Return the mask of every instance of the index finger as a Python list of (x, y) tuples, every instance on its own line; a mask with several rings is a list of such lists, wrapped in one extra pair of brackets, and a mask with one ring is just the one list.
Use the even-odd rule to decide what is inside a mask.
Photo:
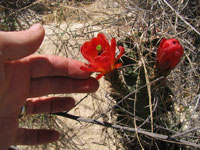
[(84, 63), (77, 60), (62, 57), (54, 55), (32, 55), (30, 56), (25, 58), (20, 61), (24, 61), (24, 63), (29, 63), (30, 69), (29, 68), (30, 72), (31, 78), (45, 77), (50, 76), (58, 76), (69, 77), (73, 78), (82, 79), (89, 78), (91, 74), (92, 73), (86, 72), (81, 70), (80, 67), (85, 65)]

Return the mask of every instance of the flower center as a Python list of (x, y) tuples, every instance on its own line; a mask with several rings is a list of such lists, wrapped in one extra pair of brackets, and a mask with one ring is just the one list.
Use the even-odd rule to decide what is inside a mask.
[(102, 50), (102, 46), (100, 44), (96, 46), (96, 49), (97, 51), (101, 51)]

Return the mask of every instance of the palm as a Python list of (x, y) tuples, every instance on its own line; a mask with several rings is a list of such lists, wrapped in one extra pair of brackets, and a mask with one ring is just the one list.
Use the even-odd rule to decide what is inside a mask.
[[(13, 64), (7, 63), (5, 66), (5, 80), (2, 81), (5, 82), (1, 85), (5, 85), (7, 86), (5, 89), (4, 93), (1, 93), (1, 95), (3, 94), (6, 101), (3, 101), (2, 104), (5, 108), (10, 108), (6, 110), (5, 109), (6, 117), (12, 116), (10, 117), (17, 117), (19, 113), (21, 107), (25, 101), (29, 96), (30, 86), (30, 75), (29, 68), (28, 64), (24, 63), (20, 63), (24, 61), (17, 61), (19, 62), (11, 63)], [(11, 94), (6, 94), (6, 93), (10, 93)], [(4, 110), (2, 109), (0, 109), (0, 110)]]

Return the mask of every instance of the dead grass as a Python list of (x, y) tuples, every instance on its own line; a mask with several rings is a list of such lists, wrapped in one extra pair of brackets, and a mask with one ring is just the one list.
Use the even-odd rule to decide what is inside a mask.
[[(112, 74), (107, 79), (110, 83), (111, 92), (104, 91), (104, 99), (96, 100), (92, 103), (93, 107), (93, 113), (84, 117), (96, 119), (101, 119), (112, 123), (137, 129), (146, 129), (145, 131), (171, 136), (165, 140), (154, 135), (148, 136), (139, 132), (131, 132), (111, 130), (106, 127), (102, 128), (102, 136), (103, 142), (99, 142), (98, 145), (106, 145), (107, 149), (114, 149), (109, 145), (114, 145), (116, 149), (164, 149), (169, 150), (173, 149), (182, 150), (196, 149), (195, 147), (189, 146), (188, 142), (199, 144), (199, 140), (200, 108), (199, 109), (200, 93), (200, 26), (199, 1), (179, 0), (155, 0), (157, 1), (148, 0), (140, 1), (122, 0), (70, 1), (50, 1), (40, 0), (19, 8), (11, 8), (0, 3), (0, 11), (3, 12), (0, 29), (3, 30), (19, 30), (24, 29), (36, 22), (40, 22), (49, 28), (46, 38), (46, 40), (53, 42), (53, 50), (48, 52), (41, 49), (39, 53), (49, 53), (73, 58), (82, 60), (79, 50), (81, 44), (93, 37), (99, 32), (103, 32), (108, 38), (115, 37), (120, 45), (125, 46), (126, 52), (122, 60), (124, 64), (122, 68)], [(76, 136), (77, 132), (75, 131), (74, 126), (66, 126), (64, 119), (49, 115), (45, 116), (33, 116), (22, 122), (22, 126), (37, 128), (56, 128), (63, 134), (59, 142), (47, 145), (31, 147), (23, 149), (82, 149), (84, 143)], [(173, 37), (178, 39), (182, 44), (184, 48), (184, 55), (181, 62), (169, 76), (165, 79), (155, 83), (156, 79), (152, 79), (154, 67), (156, 49), (160, 39), (164, 37), (169, 38)], [(84, 123), (78, 126), (81, 130), (97, 125)], [(95, 99), (97, 96), (92, 95)], [(75, 48), (77, 50), (72, 52)]]

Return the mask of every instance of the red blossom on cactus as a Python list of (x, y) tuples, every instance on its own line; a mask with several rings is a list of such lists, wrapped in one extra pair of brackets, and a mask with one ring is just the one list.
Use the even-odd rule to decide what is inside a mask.
[(182, 46), (177, 39), (172, 38), (170, 39), (162, 39), (159, 46), (157, 51), (156, 62), (156, 67), (159, 73), (164, 74), (162, 73), (169, 72), (171, 70), (173, 70), (180, 61), (181, 58), (183, 54), (183, 48)]
[(108, 73), (121, 66), (122, 66), (122, 63), (117, 63), (117, 62), (124, 52), (124, 48), (121, 46), (119, 46), (119, 50), (120, 52), (116, 59), (115, 57), (116, 51), (116, 42), (115, 38), (113, 38), (111, 39), (111, 43), (110, 45), (106, 37), (101, 33), (100, 33), (90, 41), (85, 42), (81, 47), (81, 52), (84, 57), (84, 58), (90, 63), (85, 66), (81, 66), (81, 68), (83, 71), (92, 72), (100, 72), (100, 74), (95, 78), (98, 79), (99, 79), (104, 75)]

